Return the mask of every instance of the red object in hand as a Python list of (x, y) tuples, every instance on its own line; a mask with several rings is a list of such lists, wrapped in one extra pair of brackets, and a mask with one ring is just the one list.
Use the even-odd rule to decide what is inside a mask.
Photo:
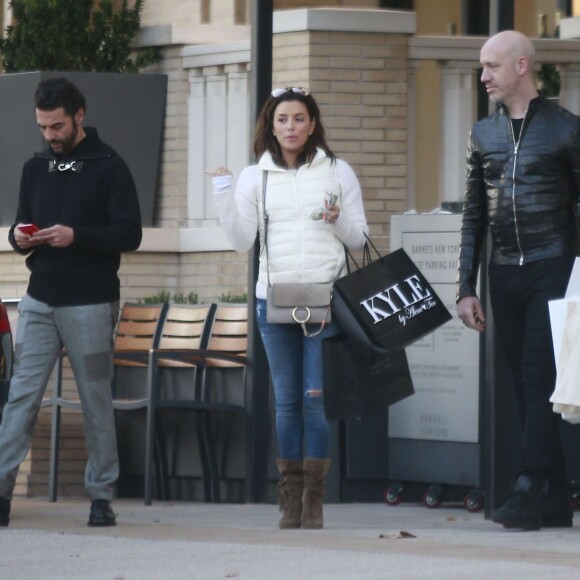
[(34, 224), (23, 224), (17, 227), (22, 232), (30, 236), (31, 235), (36, 232), (39, 231), (40, 228)]

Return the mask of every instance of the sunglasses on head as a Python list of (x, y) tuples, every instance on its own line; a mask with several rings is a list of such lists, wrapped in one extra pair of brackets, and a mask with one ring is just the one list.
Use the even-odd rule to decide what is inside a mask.
[(275, 89), (271, 92), (271, 96), (275, 98), (279, 98), (286, 93), (291, 92), (305, 96), (310, 96), (310, 90), (306, 88), (302, 87), (287, 87), (285, 88), (281, 88)]

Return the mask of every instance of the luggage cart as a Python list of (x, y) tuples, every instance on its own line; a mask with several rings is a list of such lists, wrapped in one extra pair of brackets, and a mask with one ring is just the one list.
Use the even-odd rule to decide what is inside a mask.
[(465, 508), (472, 512), (480, 511), (484, 506), (484, 493), (481, 488), (482, 472), (481, 433), (481, 391), (480, 354), (482, 346), (480, 335), (465, 328), (456, 315), (455, 304), (455, 278), (459, 245), (460, 215), (431, 215), (393, 215), (391, 226), (391, 250), (403, 247), (428, 280), (453, 316), (452, 320), (406, 349), (416, 394), (390, 407), (388, 426), (388, 472), (389, 482), (384, 493), (384, 501), (389, 505), (397, 505), (402, 501), (420, 501), (429, 509), (437, 508), (445, 501), (462, 502)]

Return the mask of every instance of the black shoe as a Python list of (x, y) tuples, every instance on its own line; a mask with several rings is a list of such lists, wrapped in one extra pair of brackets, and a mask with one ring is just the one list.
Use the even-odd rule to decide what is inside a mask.
[(0, 527), (7, 527), (9, 524), (9, 516), (10, 512), (11, 504), (10, 500), (7, 500), (1, 497), (0, 498)]
[(540, 498), (540, 490), (537, 484), (531, 478), (526, 475), (520, 475), (508, 500), (502, 507), (493, 511), (492, 516), (492, 521), (501, 524), (506, 528), (512, 529), (533, 530), (539, 530), (542, 524), (542, 518)]
[(92, 500), (88, 526), (116, 526), (116, 518), (109, 501), (100, 499)]
[(542, 489), (541, 494), (541, 505), (542, 527), (572, 527), (573, 523), (573, 511), (571, 503), (572, 500), (570, 487), (565, 484), (556, 485), (548, 482)]

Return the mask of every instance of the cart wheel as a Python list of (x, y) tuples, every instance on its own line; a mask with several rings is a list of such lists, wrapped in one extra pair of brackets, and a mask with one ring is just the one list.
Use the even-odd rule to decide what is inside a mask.
[(437, 485), (433, 485), (426, 490), (423, 495), (423, 502), (426, 507), (430, 509), (437, 508), (441, 505), (442, 501), (443, 490), (441, 486)]
[(393, 483), (387, 488), (384, 493), (384, 500), (386, 504), (395, 506), (399, 504), (402, 500), (403, 485), (400, 483)]
[(484, 506), (484, 494), (480, 490), (474, 489), (467, 494), (464, 499), (464, 507), (470, 512), (475, 513), (480, 511)]

